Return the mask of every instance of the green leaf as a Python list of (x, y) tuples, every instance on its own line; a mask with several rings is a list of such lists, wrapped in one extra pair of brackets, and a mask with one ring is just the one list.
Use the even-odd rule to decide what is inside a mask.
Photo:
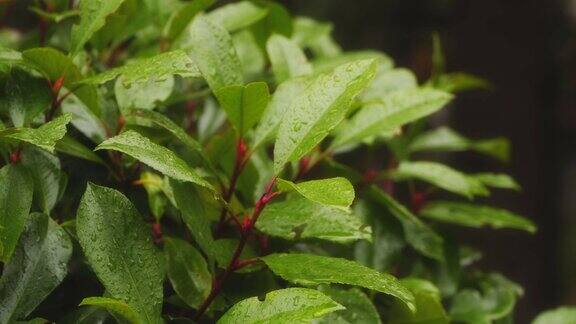
[[(238, 245), (240, 240), (234, 239), (227, 239), (226, 238), (222, 239), (214, 240), (213, 251), (210, 251), (210, 256), (214, 258), (218, 266), (223, 269), (227, 268), (231, 261)], [(256, 259), (258, 255), (251, 246), (246, 246), (243, 250), (240, 256), (240, 260)], [(258, 268), (258, 265), (250, 265), (246, 267), (238, 270), (237, 273), (242, 273), (251, 272)]]
[(95, 76), (82, 80), (81, 83), (88, 84), (101, 84), (109, 81), (121, 76), (121, 84), (128, 87), (134, 84), (150, 82), (151, 78), (155, 83), (167, 79), (174, 75), (179, 75), (183, 77), (199, 77), (200, 73), (192, 60), (187, 55), (183, 50), (175, 50), (168, 52), (159, 54), (155, 56), (133, 60), (125, 65), (109, 70)]
[(341, 243), (349, 243), (360, 239), (371, 240), (371, 232), (370, 228), (361, 222), (361, 220), (349, 212), (341, 209), (323, 205), (298, 197), (294, 197), (281, 202), (269, 204), (263, 211), (256, 224), (257, 229), (264, 233), (289, 240), (315, 238)]
[(259, 46), (253, 32), (249, 30), (244, 30), (233, 34), (233, 43), (242, 66), (245, 78), (249, 80), (255, 79), (261, 76), (266, 67), (267, 61), (264, 51)]
[(101, 143), (107, 136), (107, 131), (104, 122), (97, 116), (78, 98), (73, 94), (71, 94), (62, 101), (61, 106), (61, 112), (72, 115), (71, 124), (81, 133), (95, 143)]
[(15, 248), (19, 238), (24, 228), (32, 204), (33, 190), (33, 182), (25, 168), (20, 165), (16, 165), (8, 164), (0, 169), (0, 261), (5, 263), (9, 261)]
[(489, 193), (487, 188), (478, 180), (440, 163), (425, 161), (417, 161), (413, 162), (402, 162), (393, 173), (394, 178), (398, 180), (411, 179), (416, 179), (424, 181), (443, 189), (466, 197), (471, 198), (477, 195), (486, 195)]
[(289, 109), (291, 104), (308, 86), (308, 81), (304, 78), (296, 78), (298, 79), (289, 80), (280, 84), (274, 93), (270, 102), (266, 108), (258, 125), (255, 131), (253, 143), (252, 147), (255, 149), (275, 136), (282, 120)]
[(459, 72), (453, 73), (443, 74), (439, 76), (434, 85), (434, 88), (444, 91), (452, 93), (457, 93), (472, 90), (480, 89), (484, 90), (488, 90), (492, 88), (490, 82), (482, 78), (470, 74)]
[(401, 260), (406, 243), (404, 237), (402, 223), (393, 216), (388, 213), (382, 213), (382, 209), (380, 205), (364, 200), (360, 200), (354, 207), (354, 213), (360, 216), (363, 222), (370, 225), (372, 232), (372, 237), (371, 242), (367, 241), (361, 241), (357, 242), (354, 248), (354, 259), (362, 264), (381, 272), (389, 271)]
[(381, 190), (373, 186), (368, 192), (371, 198), (376, 202), (386, 207), (392, 215), (400, 221), (404, 230), (404, 234), (408, 243), (416, 250), (424, 255), (439, 261), (444, 261), (443, 246), (444, 243), (442, 238), (428, 226), (415, 216), (402, 205)]
[(359, 289), (353, 288), (345, 290), (327, 286), (321, 286), (319, 290), (341, 305), (345, 307), (346, 309), (339, 310), (322, 317), (314, 323), (323, 324), (337, 323), (340, 324), (378, 324), (382, 323), (380, 317), (376, 308), (368, 296)]
[(409, 89), (394, 92), (383, 98), (381, 102), (376, 102), (368, 104), (355, 114), (350, 121), (338, 130), (336, 137), (331, 147), (336, 147), (358, 142), (369, 137), (380, 134), (387, 131), (391, 131), (405, 124), (412, 122), (429, 115), (441, 109), (452, 99), (451, 95), (440, 91), (423, 88), (421, 89)]
[(190, 28), (190, 48), (188, 52), (210, 87), (214, 91), (226, 86), (237, 85), (243, 84), (243, 77), (241, 64), (233, 44), (231, 37), (223, 27), (213, 22), (203, 15), (197, 15)]
[(122, 301), (113, 298), (103, 297), (89, 297), (83, 299), (79, 306), (96, 306), (104, 308), (111, 312), (120, 316), (127, 321), (132, 324), (144, 324), (137, 312), (131, 307), (127, 304)]
[(483, 205), (472, 204), (468, 203), (441, 201), (437, 201), (428, 203), (421, 212), (422, 216), (442, 222), (451, 223), (468, 227), (479, 228), (485, 226), (489, 226), (496, 229), (507, 228), (522, 230), (532, 233), (536, 233), (536, 226), (529, 220), (508, 211)]
[(142, 109), (132, 109), (125, 114), (127, 124), (142, 125), (149, 123), (166, 130), (182, 143), (189, 149), (199, 154), (208, 168), (214, 172), (215, 172), (215, 168), (210, 160), (204, 151), (204, 149), (201, 144), (192, 137), (183, 129), (169, 118), (160, 113), (153, 111)]
[(211, 193), (204, 189), (191, 183), (185, 183), (170, 179), (170, 186), (172, 189), (177, 207), (180, 211), (181, 215), (193, 238), (203, 251), (207, 255), (213, 259), (215, 258), (215, 244), (212, 236), (211, 219), (217, 219), (220, 212), (220, 206), (216, 204)]
[(410, 152), (425, 151), (436, 151), (440, 152), (451, 151), (462, 151), (470, 148), (470, 140), (461, 135), (448, 127), (443, 126), (424, 133), (416, 138), (410, 143), (409, 148)]
[(63, 138), (66, 133), (66, 125), (71, 121), (72, 117), (70, 114), (64, 114), (47, 123), (42, 125), (38, 128), (34, 129), (30, 128), (20, 128), (6, 129), (0, 132), (0, 138), (4, 137), (29, 143), (51, 152), (54, 152), (56, 144), (59, 140)]
[(60, 22), (72, 17), (75, 17), (79, 15), (79, 11), (77, 10), (67, 10), (60, 12), (53, 12), (45, 11), (37, 7), (29, 7), (29, 10), (37, 14), (38, 16), (54, 22), (55, 23), (60, 23)]
[(56, 49), (50, 48), (35, 48), (24, 51), (22, 54), (24, 61), (32, 66), (39, 71), (49, 80), (53, 82), (62, 77), (64, 78), (64, 85), (69, 91), (73, 91), (76, 96), (96, 115), (100, 115), (99, 100), (97, 90), (94, 85), (78, 85), (77, 83), (84, 78), (77, 66), (73, 63), (72, 59)]
[(414, 152), (422, 151), (445, 152), (472, 150), (495, 158), (505, 162), (509, 160), (509, 155), (510, 145), (508, 140), (504, 138), (498, 138), (474, 141), (463, 136), (448, 127), (440, 127), (423, 134), (414, 139), (409, 146), (409, 151)]
[(264, 49), (267, 41), (273, 34), (278, 34), (290, 37), (293, 32), (293, 20), (291, 14), (284, 5), (278, 2), (268, 1), (258, 1), (258, 5), (264, 6), (267, 9), (268, 13), (264, 18), (252, 25), (250, 29), (254, 36), (258, 46)]
[(510, 176), (506, 174), (488, 173), (479, 173), (471, 175), (474, 178), (478, 180), (485, 185), (489, 187), (505, 189), (509, 189), (518, 191), (522, 189), (519, 184)]
[(275, 34), (270, 37), (266, 45), (267, 52), (270, 59), (277, 84), (279, 84), (289, 79), (296, 77), (310, 75), (313, 71), (312, 65), (308, 61), (305, 54), (295, 42), (282, 35)]
[(56, 142), (55, 150), (62, 153), (75, 157), (100, 164), (105, 165), (104, 161), (90, 149), (83, 144), (79, 142), (71, 136), (66, 135)]
[(478, 283), (481, 291), (470, 289), (464, 289), (454, 296), (453, 300), (449, 313), (452, 321), (474, 324), (479, 323), (491, 323), (495, 320), (504, 318), (512, 313), (516, 303), (517, 297), (523, 293), (519, 286), (500, 275), (496, 274), (489, 274)]
[(165, 186), (164, 178), (154, 173), (145, 171), (141, 173), (139, 178), (138, 183), (142, 185), (146, 191), (148, 199), (148, 204), (151, 214), (153, 215), (157, 222), (159, 222), (163, 215), (167, 204), (167, 199), (164, 193), (164, 184)]
[(531, 324), (561, 324), (572, 323), (576, 322), (576, 307), (570, 306), (564, 306), (554, 309), (545, 311), (539, 314), (534, 320)]
[(47, 216), (43, 214), (33, 213), (28, 217), (28, 221), (11, 261), (5, 265), (0, 282), (0, 323), (12, 323), (17, 320), (26, 318), (62, 281), (68, 272), (67, 265), (72, 253), (72, 243), (64, 230)]
[(286, 289), (277, 290), (267, 293), (263, 301), (256, 297), (252, 297), (241, 301), (236, 304), (218, 320), (217, 324), (240, 323), (246, 324), (267, 323), (287, 324), (292, 323), (308, 323), (315, 319), (329, 313), (345, 308), (317, 290), (302, 288), (288, 288)]
[(358, 286), (373, 290), (396, 297), (410, 308), (414, 309), (414, 297), (396, 278), (391, 275), (379, 272), (356, 263), (345, 259), (307, 254), (302, 254), (292, 253), (290, 254), (272, 254), (261, 258), (272, 271), (284, 279), (298, 284), (307, 285), (314, 285), (332, 283), (337, 283)]
[(89, 264), (112, 297), (125, 303), (134, 309), (145, 323), (159, 323), (163, 297), (163, 285), (164, 273), (158, 252), (152, 243), (150, 231), (132, 203), (118, 191), (108, 188), (97, 186), (90, 183), (83, 196), (78, 209), (76, 228), (79, 240)]
[(61, 171), (61, 165), (58, 157), (43, 150), (29, 147), (22, 151), (22, 157), (21, 164), (25, 166), (33, 181), (34, 185), (34, 199), (38, 207), (45, 213), (49, 215), (60, 197), (66, 186), (67, 178), (66, 174)]
[(350, 182), (346, 178), (340, 177), (336, 177), (336, 178), (313, 180), (296, 183), (281, 179), (278, 180), (278, 189), (285, 191), (294, 191), (305, 198), (320, 204), (325, 205), (344, 208), (348, 208), (354, 200), (355, 196), (354, 188)]
[(333, 72), (318, 76), (301, 95), (292, 101), (289, 110), (280, 126), (274, 150), (274, 169), (276, 174), (280, 173), (286, 163), (298, 160), (306, 154), (324, 139), (332, 129), (344, 119), (352, 101), (366, 86), (374, 76), (376, 65), (375, 60), (361, 60), (339, 66)]
[(441, 295), (437, 287), (430, 282), (419, 278), (408, 278), (401, 280), (402, 284), (410, 290), (415, 295), (416, 312), (412, 312), (403, 305), (399, 303), (394, 303), (390, 310), (388, 316), (390, 320), (386, 323), (395, 324), (415, 324), (419, 323), (440, 324), (446, 324), (450, 323), (449, 319), (443, 307)]
[(268, 87), (265, 82), (254, 82), (246, 85), (247, 86), (237, 85), (229, 86), (218, 89), (215, 94), (233, 126), (237, 129), (241, 137), (256, 124), (260, 119), (264, 110), (268, 104), (270, 97)]
[(329, 72), (339, 66), (357, 61), (364, 60), (371, 60), (375, 61), (380, 69), (388, 67), (388, 68), (392, 68), (394, 62), (385, 54), (377, 51), (367, 50), (361, 51), (355, 51), (343, 53), (339, 55), (321, 58), (313, 62), (314, 68), (315, 73), (324, 73)]
[(4, 92), (5, 97), (1, 99), (0, 103), (6, 106), (12, 122), (15, 127), (21, 127), (27, 125), (42, 112), (49, 107), (52, 99), (50, 88), (45, 80), (33, 77), (29, 74), (20, 69), (12, 69), (6, 81)]
[(393, 69), (389, 69), (389, 66), (385, 65), (380, 67), (374, 79), (361, 96), (362, 101), (366, 102), (376, 100), (386, 100), (386, 97), (392, 93), (398, 91), (418, 88), (418, 83), (416, 77), (410, 70), (402, 68)]
[(115, 83), (114, 90), (117, 102), (121, 112), (125, 114), (129, 111), (138, 108), (151, 110), (159, 106), (169, 98), (173, 90), (175, 82), (173, 76), (169, 76), (163, 79), (156, 79), (150, 78), (143, 82), (132, 83), (125, 85), (123, 77), (118, 78)]
[(212, 11), (206, 15), (209, 19), (225, 28), (230, 33), (247, 27), (264, 18), (268, 13), (267, 9), (259, 6), (250, 1), (240, 1), (235, 3), (231, 3), (220, 7)]
[(72, 26), (71, 37), (71, 51), (72, 56), (76, 55), (90, 39), (94, 33), (104, 26), (106, 21), (106, 17), (116, 11), (125, 0), (89, 0), (80, 2), (80, 24)]
[(209, 7), (216, 1), (214, 0), (195, 0), (187, 3), (171, 15), (169, 20), (166, 25), (163, 33), (168, 39), (173, 40), (177, 39), (186, 29), (188, 25), (197, 14)]
[[(177, 139), (193, 151), (202, 152), (203, 150), (202, 146), (183, 129), (169, 118), (162, 114), (157, 112), (143, 109), (133, 109), (125, 117), (127, 118), (126, 122), (136, 124), (136, 125), (140, 124), (136, 119), (142, 119), (168, 131)], [(135, 117), (134, 121), (129, 117)]]
[(128, 131), (107, 140), (96, 147), (96, 150), (107, 149), (122, 152), (138, 160), (156, 170), (172, 178), (183, 181), (192, 182), (213, 190), (212, 185), (202, 178), (198, 172), (191, 168), (180, 158), (170, 150), (151, 141), (147, 138), (134, 131)]
[(212, 283), (212, 277), (207, 264), (202, 255), (190, 244), (183, 240), (172, 238), (166, 238), (164, 246), (168, 277), (176, 293), (191, 307), (198, 307), (206, 298), (210, 292)]
[(294, 21), (294, 32), (292, 38), (300, 45), (305, 48), (309, 48), (317, 58), (333, 58), (341, 55), (342, 51), (340, 47), (334, 40), (331, 35), (333, 27), (332, 24), (328, 23), (319, 22), (307, 17), (297, 17)]

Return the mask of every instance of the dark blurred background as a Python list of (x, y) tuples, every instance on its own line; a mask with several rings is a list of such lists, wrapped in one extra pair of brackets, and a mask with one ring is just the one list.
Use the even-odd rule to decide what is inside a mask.
[(372, 48), (383, 50), (394, 58), (398, 65), (413, 69), (422, 81), (430, 74), (431, 34), (438, 30), (443, 42), (449, 71), (465, 71), (491, 80), (494, 90), (461, 94), (442, 119), (455, 129), (473, 138), (483, 138), (501, 135), (509, 138), (513, 145), (512, 163), (504, 166), (474, 155), (451, 154), (451, 164), (464, 171), (484, 171), (495, 170), (512, 174), (524, 188), (521, 193), (498, 193), (491, 199), (495, 204), (525, 215), (539, 224), (539, 232), (533, 236), (515, 232), (487, 230), (480, 233), (463, 233), (464, 239), (485, 252), (481, 267), (501, 272), (525, 286), (525, 296), (521, 299), (517, 315), (517, 323), (528, 323), (539, 311), (561, 304), (576, 304), (576, 109), (575, 102), (576, 68), (576, 0), (348, 0), (284, 0), (294, 13), (333, 22), (335, 37), (346, 50)]

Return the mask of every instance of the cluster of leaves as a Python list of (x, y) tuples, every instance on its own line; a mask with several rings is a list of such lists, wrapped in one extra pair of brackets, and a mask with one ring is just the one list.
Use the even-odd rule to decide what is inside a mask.
[[(506, 162), (510, 144), (504, 139), (471, 140), (446, 127), (426, 131), (426, 117), (450, 105), (457, 91), (487, 86), (487, 82), (464, 73), (445, 73), (439, 42), (436, 38), (432, 79), (421, 85), (409, 70), (397, 67), (387, 55), (374, 51), (343, 52), (331, 36), (331, 25), (308, 18), (291, 16), (281, 4), (271, 1), (242, 1), (219, 5), (213, 0), (46, 0), (34, 2), (29, 9), (38, 16), (39, 29), (3, 36), (0, 51), (0, 151), (4, 164), (0, 171), (0, 324), (21, 321), (71, 323), (143, 323), (217, 321), (221, 323), (475, 323), (510, 322), (521, 287), (501, 275), (473, 270), (473, 263), (481, 257), (479, 251), (456, 243), (454, 233), (460, 227), (509, 228), (533, 233), (537, 228), (528, 220), (509, 211), (473, 202), (478, 197), (488, 196), (493, 188), (517, 190), (519, 185), (506, 174), (460, 172), (439, 162), (421, 159), (428, 152), (474, 151)], [(564, 307), (535, 320), (539, 323), (574, 318), (574, 311)], [(355, 164), (343, 163), (362, 151), (367, 156)]]

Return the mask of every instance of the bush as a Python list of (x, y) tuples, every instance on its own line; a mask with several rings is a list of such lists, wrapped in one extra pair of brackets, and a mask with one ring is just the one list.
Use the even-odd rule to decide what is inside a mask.
[[(39, 19), (38, 28), (23, 34), (3, 34), (0, 51), (1, 97), (0, 149), (5, 163), (0, 172), (0, 260), (4, 263), (0, 285), (0, 324), (30, 319), (35, 322), (82, 323), (122, 322), (141, 323), (209, 321), (221, 323), (383, 323), (510, 323), (521, 286), (499, 274), (474, 269), (482, 253), (455, 240), (458, 227), (508, 228), (533, 233), (536, 225), (519, 215), (474, 201), (498, 189), (519, 190), (519, 185), (509, 175), (492, 173), (464, 173), (432, 160), (435, 152), (473, 151), (506, 163), (510, 155), (506, 138), (472, 140), (446, 127), (430, 129), (426, 118), (449, 106), (457, 92), (490, 86), (484, 80), (467, 74), (445, 72), (439, 39), (435, 37), (432, 77), (422, 85), (408, 69), (395, 67), (392, 59), (380, 51), (343, 51), (331, 37), (331, 25), (308, 18), (291, 16), (278, 2), (243, 1), (217, 6), (210, 0), (177, 1), (135, 0), (50, 0), (29, 8)], [(575, 315), (570, 308), (542, 315), (567, 319)]]

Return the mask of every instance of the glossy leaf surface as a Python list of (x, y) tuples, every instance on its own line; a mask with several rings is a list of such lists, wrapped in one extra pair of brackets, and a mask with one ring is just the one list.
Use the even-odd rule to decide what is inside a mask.
[(76, 226), (79, 240), (88, 261), (94, 271), (112, 297), (121, 301), (133, 308), (145, 323), (159, 323), (163, 297), (162, 285), (164, 278), (164, 271), (159, 254), (152, 242), (150, 233), (140, 215), (130, 201), (118, 191), (108, 188), (89, 184), (82, 198), (78, 211)]
[(286, 163), (298, 160), (306, 154), (324, 139), (332, 129), (338, 125), (344, 118), (353, 100), (367, 85), (374, 75), (377, 64), (372, 60), (361, 60), (339, 66), (330, 73), (318, 76), (308, 87), (305, 91), (292, 102), (283, 122), (281, 123), (274, 149), (274, 168), (276, 175), (281, 171)]
[(26, 317), (59, 285), (67, 274), (68, 270), (67, 264), (72, 254), (72, 243), (64, 230), (46, 215), (37, 213), (29, 215), (26, 227), (19, 241), (13, 257), (10, 262), (5, 265), (0, 282), (0, 323), (9, 323)]
[(290, 253), (292, 254), (272, 254), (261, 258), (271, 270), (277, 275), (287, 280), (297, 284), (308, 285), (314, 285), (332, 283), (337, 283), (358, 286), (373, 290), (396, 297), (413, 310), (413, 295), (404, 287), (400, 283), (396, 278), (388, 274), (379, 272), (356, 263), (345, 259), (307, 254)]
[(305, 323), (329, 313), (343, 308), (342, 306), (317, 290), (302, 288), (288, 288), (269, 292), (262, 301), (256, 297), (252, 297), (241, 301), (235, 305), (217, 322), (218, 324), (235, 323), (276, 323), (280, 324), (297, 323)]
[(166, 148), (159, 145), (151, 141), (147, 138), (134, 131), (128, 131), (111, 138), (98, 145), (97, 150), (105, 149), (118, 151), (127, 154), (151, 167), (156, 170), (172, 178), (183, 181), (193, 182), (211, 189), (213, 187), (201, 177), (195, 170), (190, 167), (174, 153)]

